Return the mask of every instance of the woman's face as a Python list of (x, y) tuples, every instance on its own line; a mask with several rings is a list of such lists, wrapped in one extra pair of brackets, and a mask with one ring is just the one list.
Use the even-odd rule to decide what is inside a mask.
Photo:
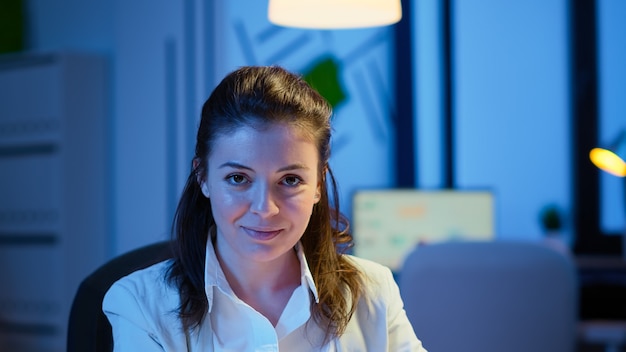
[(217, 229), (216, 248), (221, 258), (247, 263), (269, 262), (282, 259), (300, 239), (307, 227), (314, 204), (319, 201), (318, 152), (315, 144), (300, 133), (295, 127), (284, 124), (274, 124), (260, 131), (248, 126), (237, 129), (234, 133), (220, 136), (214, 141), (208, 160), (206, 180), (201, 184), (204, 195), (210, 198)]

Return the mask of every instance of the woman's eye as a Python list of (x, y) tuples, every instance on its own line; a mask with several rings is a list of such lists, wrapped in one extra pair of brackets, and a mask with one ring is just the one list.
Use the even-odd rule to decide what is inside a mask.
[(246, 180), (245, 176), (238, 174), (228, 175), (227, 179), (229, 183), (237, 185), (241, 184), (246, 183), (247, 180)]
[(299, 177), (295, 176), (288, 176), (283, 179), (283, 183), (288, 186), (295, 186), (299, 185), (302, 181)]

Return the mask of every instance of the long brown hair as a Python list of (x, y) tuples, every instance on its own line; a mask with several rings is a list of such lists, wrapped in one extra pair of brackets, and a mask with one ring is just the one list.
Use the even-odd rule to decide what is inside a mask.
[(212, 213), (210, 200), (202, 195), (199, 180), (206, 174), (207, 160), (210, 155), (212, 144), (217, 136), (230, 132), (242, 126), (261, 126), (278, 123), (285, 123), (298, 128), (316, 143), (319, 154), (318, 176), (321, 181), (320, 201), (314, 206), (310, 221), (301, 239), (302, 246), (318, 292), (319, 304), (312, 303), (312, 315), (316, 323), (326, 331), (326, 340), (343, 333), (355, 309), (361, 290), (361, 276), (358, 271), (342, 254), (353, 245), (347, 220), (339, 213), (336, 183), (329, 165), (331, 129), (330, 122), (332, 111), (326, 100), (298, 76), (282, 68), (274, 66), (260, 67), (253, 66), (240, 68), (226, 76), (214, 90), (202, 108), (202, 114), (197, 136), (194, 161), (176, 211), (172, 228), (175, 255), (168, 273), (168, 279), (179, 289), (181, 304), (178, 313), (186, 330), (197, 327), (205, 317), (208, 307), (204, 286), (204, 273), (206, 246), (210, 230), (215, 224)]

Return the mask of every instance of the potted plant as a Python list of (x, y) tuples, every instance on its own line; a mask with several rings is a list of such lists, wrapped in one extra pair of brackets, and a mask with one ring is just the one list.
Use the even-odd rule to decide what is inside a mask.
[(562, 231), (564, 224), (563, 213), (559, 207), (555, 204), (547, 204), (540, 212), (540, 224), (544, 231), (545, 237), (542, 242), (547, 246), (565, 255), (570, 255), (570, 249), (563, 237)]
[(563, 224), (562, 213), (558, 206), (554, 204), (549, 204), (542, 209), (540, 213), (540, 222), (543, 229), (546, 235), (558, 235), (562, 228)]

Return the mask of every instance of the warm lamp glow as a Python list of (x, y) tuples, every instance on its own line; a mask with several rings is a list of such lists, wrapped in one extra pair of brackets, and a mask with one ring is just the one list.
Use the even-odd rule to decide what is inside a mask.
[(590, 158), (593, 163), (599, 168), (603, 170), (616, 176), (622, 177), (626, 176), (626, 163), (621, 158), (611, 151), (606, 149), (598, 148), (593, 148), (590, 153)]
[(371, 27), (390, 25), (400, 21), (402, 13), (400, 0), (269, 0), (268, 7), (268, 17), (271, 23), (281, 26), (314, 29), (341, 29)]
[(622, 177), (626, 177), (626, 133), (622, 132), (615, 143), (610, 148), (595, 148), (591, 150), (589, 155), (592, 162), (600, 169), (616, 176)]

